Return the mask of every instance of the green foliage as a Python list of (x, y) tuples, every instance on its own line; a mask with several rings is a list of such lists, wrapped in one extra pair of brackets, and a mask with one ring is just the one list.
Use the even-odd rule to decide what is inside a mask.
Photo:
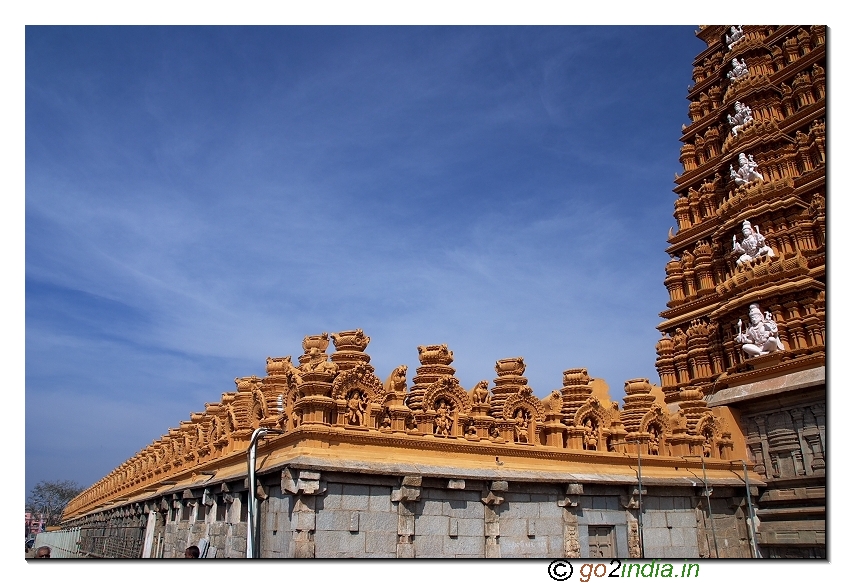
[(43, 514), (45, 518), (47, 527), (60, 524), (63, 511), (68, 502), (81, 492), (83, 488), (75, 482), (68, 480), (62, 481), (41, 481), (34, 486), (30, 492), (26, 502), (26, 510), (35, 514)]

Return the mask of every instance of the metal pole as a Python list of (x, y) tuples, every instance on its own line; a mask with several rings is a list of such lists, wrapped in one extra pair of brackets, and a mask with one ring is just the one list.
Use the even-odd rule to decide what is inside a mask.
[(638, 480), (638, 496), (639, 500), (638, 517), (639, 543), (641, 554), (641, 558), (645, 557), (644, 547), (643, 526), (642, 513), (643, 515), (642, 492), (642, 468), (641, 445), (641, 440), (637, 439), (635, 440), (626, 440), (616, 443), (627, 443), (625, 444), (636, 443), (638, 446), (638, 470), (637, 474)]
[(255, 558), (256, 518), (256, 480), (255, 476), (256, 450), (258, 440), (264, 436), (268, 431), (264, 428), (259, 428), (253, 431), (248, 450), (248, 469), (249, 491), (247, 503), (248, 505), (248, 514), (246, 558)]
[(269, 433), (279, 434), (284, 432), (279, 430), (260, 427), (254, 430), (249, 444), (248, 453), (248, 470), (249, 488), (248, 513), (248, 532), (246, 548), (246, 558), (256, 558), (256, 543), (257, 527), (256, 522), (257, 512), (256, 489), (256, 452), (258, 441), (264, 437)]
[(704, 460), (704, 456), (701, 456), (703, 474), (704, 492), (707, 502), (708, 510), (715, 549), (715, 557), (719, 559), (719, 550), (716, 535), (715, 525), (711, 508), (710, 495), (711, 493), (708, 488), (706, 472)]
[(639, 539), (641, 554), (641, 558), (645, 557), (644, 547), (643, 526), (642, 515), (643, 515), (642, 492), (642, 475), (641, 452), (642, 448), (640, 442), (638, 442), (638, 465), (639, 507), (638, 517), (639, 535)]
[(749, 522), (748, 529), (751, 539), (752, 558), (760, 558), (760, 553), (757, 545), (755, 529), (755, 517), (750, 492), (750, 486), (748, 478), (748, 473), (746, 461), (742, 459), (741, 461), (743, 468), (745, 481), (747, 506), (748, 506)]

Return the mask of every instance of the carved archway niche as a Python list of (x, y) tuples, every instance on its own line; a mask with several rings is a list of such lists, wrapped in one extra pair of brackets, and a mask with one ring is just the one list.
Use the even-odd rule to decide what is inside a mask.
[(374, 375), (372, 367), (365, 363), (360, 363), (353, 368), (338, 374), (333, 383), (331, 395), (336, 403), (336, 407), (332, 424), (351, 428), (356, 427), (367, 429), (377, 429), (380, 420), (385, 391), (382, 381)]
[(610, 426), (611, 414), (596, 397), (591, 397), (576, 411), (573, 422), (575, 427), (583, 429), (582, 442), (582, 449), (589, 451), (608, 451), (607, 440)]
[(660, 405), (654, 404), (642, 419), (639, 426), (640, 435), (645, 438), (645, 452), (650, 455), (670, 455), (667, 439), (670, 433), (671, 429), (669, 416)]
[(522, 386), (517, 393), (510, 395), (504, 402), (502, 412), (505, 420), (513, 423), (512, 431), (506, 432), (509, 434), (502, 436), (518, 444), (524, 444), (535, 445), (540, 443), (539, 435), (544, 421), (544, 407), (541, 401), (533, 395), (531, 387)]
[(726, 428), (722, 420), (716, 417), (710, 412), (706, 412), (700, 419), (696, 426), (696, 435), (702, 437), (701, 451), (693, 452), (707, 458), (724, 459), (730, 459), (732, 445), (731, 434)]
[(452, 376), (444, 376), (427, 387), (423, 396), (423, 408), (425, 412), (423, 417), (425, 434), (440, 437), (462, 437), (472, 409), (472, 403), (468, 393), (460, 385), (458, 379)]

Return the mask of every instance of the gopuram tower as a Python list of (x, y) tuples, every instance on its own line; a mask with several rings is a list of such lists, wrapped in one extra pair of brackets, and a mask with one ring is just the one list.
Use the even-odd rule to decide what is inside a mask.
[[(746, 26), (702, 26), (697, 35), (708, 47), (694, 59), (693, 81), (688, 93), (690, 125), (683, 127), (681, 158), (684, 174), (676, 177), (674, 213), (678, 230), (670, 231), (665, 284), (669, 292), (668, 309), (662, 312), (656, 363), (667, 405), (694, 424), (706, 408), (728, 406), (739, 420), (747, 443), (747, 454), (759, 477), (769, 485), (758, 498), (759, 546), (764, 557), (825, 557), (825, 233), (826, 167), (825, 120), (826, 98), (826, 28), (822, 26)], [(707, 457), (717, 437), (709, 426), (697, 428), (704, 438)]]

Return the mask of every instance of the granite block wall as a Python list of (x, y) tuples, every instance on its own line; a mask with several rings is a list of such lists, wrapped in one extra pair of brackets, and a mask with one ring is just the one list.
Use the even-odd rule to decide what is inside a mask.
[[(637, 558), (641, 555), (640, 521), (645, 558), (750, 557), (745, 505), (740, 492), (731, 488), (717, 488), (712, 495), (710, 513), (702, 488), (689, 486), (648, 486), (640, 498), (635, 485), (571, 484), (375, 475), (295, 470), (261, 477), (257, 547), (262, 558), (510, 558), (604, 557)], [(152, 556), (181, 557), (187, 545), (207, 546), (207, 558), (245, 558), (247, 535), (245, 482), (218, 485), (221, 492), (177, 493), (146, 503), (158, 516)], [(94, 523), (85, 532), (98, 533)], [(638, 514), (642, 497), (643, 514)]]

